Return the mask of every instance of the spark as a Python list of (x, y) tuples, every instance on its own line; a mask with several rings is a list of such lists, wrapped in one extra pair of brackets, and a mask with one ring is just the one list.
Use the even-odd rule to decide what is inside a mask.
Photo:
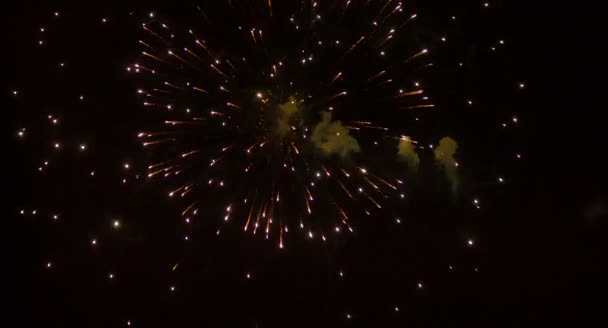
[(417, 53), (416, 53), (405, 60), (405, 62), (408, 62), (419, 57), (428, 53), (428, 49), (422, 49), (422, 50)]
[(343, 91), (327, 99), (330, 100), (331, 100), (338, 97), (345, 96), (347, 95), (347, 91)]

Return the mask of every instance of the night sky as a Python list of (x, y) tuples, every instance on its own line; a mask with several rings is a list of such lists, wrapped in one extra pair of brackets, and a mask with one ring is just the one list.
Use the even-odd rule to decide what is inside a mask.
[(396, 1), (220, 0), (108, 4), (32, 3), (25, 1), (4, 14), (2, 105), (5, 143), (3, 196), (9, 203), (3, 212), (6, 285), (6, 327), (364, 327), (526, 326), (592, 320), (600, 314), (606, 224), (608, 204), (603, 146), (591, 144), (601, 139), (600, 121), (586, 113), (603, 110), (591, 100), (592, 88), (594, 54), (577, 59), (590, 36), (569, 28), (595, 29), (596, 19), (577, 25), (578, 11), (569, 12), (571, 23), (564, 23), (560, 10), (520, 1)]

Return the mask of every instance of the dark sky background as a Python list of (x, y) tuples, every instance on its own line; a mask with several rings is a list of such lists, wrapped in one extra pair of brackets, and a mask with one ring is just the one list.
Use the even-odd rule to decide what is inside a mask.
[[(599, 56), (590, 48), (600, 21), (591, 11), (534, 4), (525, 1), (497, 2), (498, 18), (489, 30), (470, 29), (474, 40), (500, 32), (509, 42), (509, 55), (503, 66), (505, 76), (525, 76), (527, 96), (512, 104), (522, 121), (512, 139), (525, 157), (520, 163), (503, 163), (510, 180), (503, 188), (483, 188), (481, 211), (470, 211), (470, 203), (441, 205), (420, 195), (408, 221), (398, 227), (380, 222), (361, 222), (357, 236), (322, 245), (295, 240), (286, 252), (277, 252), (275, 244), (234, 232), (214, 239), (214, 226), (199, 226), (196, 240), (189, 244), (175, 242), (182, 235), (179, 222), (172, 222), (177, 209), (154, 184), (143, 183), (121, 188), (61, 174), (40, 175), (36, 170), (42, 160), (55, 156), (49, 147), (17, 140), (15, 132), (26, 125), (30, 134), (50, 135), (43, 113), (61, 113), (63, 129), (58, 137), (69, 141), (84, 137), (94, 150), (85, 160), (65, 161), (59, 172), (87, 172), (91, 166), (97, 168), (97, 179), (117, 179), (124, 159), (136, 161), (140, 150), (133, 135), (143, 117), (133, 93), (135, 86), (123, 69), (135, 57), (139, 17), (151, 10), (177, 21), (191, 4), (141, 3), (71, 5), (58, 2), (38, 3), (23, 1), (3, 14), (3, 63), (2, 100), (5, 147), (3, 195), (7, 202), (2, 229), (6, 242), (4, 307), (8, 315), (0, 319), (5, 327), (125, 327), (130, 319), (134, 327), (222, 326), (241, 327), (300, 326), (325, 327), (357, 326), (361, 327), (452, 326), (457, 325), (517, 327), (571, 321), (576, 324), (599, 317), (605, 274), (602, 270), (608, 209), (602, 127), (599, 83)], [(497, 148), (478, 155), (480, 172), (500, 163), (485, 160), (502, 152)], [(118, 234), (112, 232), (107, 219), (117, 213), (129, 219)], [(462, 143), (488, 150), (483, 138), (472, 138)], [(37, 47), (40, 25), (47, 27), (44, 50)], [(420, 6), (438, 10), (443, 1), (430, 1)], [(21, 208), (39, 210), (39, 215), (18, 215)], [(473, 234), (477, 246), (468, 249), (463, 241)], [(59, 223), (47, 218), (56, 210), (63, 213)], [(98, 236), (101, 245), (93, 249), (88, 242)], [(497, 105), (503, 101), (490, 93), (488, 100)], [(471, 3), (441, 10), (461, 10)], [(71, 96), (85, 93), (84, 103)], [(99, 23), (102, 16), (111, 19), (105, 26)], [(58, 21), (52, 15), (56, 9), (62, 13)], [(60, 73), (57, 62), (67, 63)], [(10, 92), (21, 90), (16, 100)], [(44, 266), (52, 258), (53, 269)]]

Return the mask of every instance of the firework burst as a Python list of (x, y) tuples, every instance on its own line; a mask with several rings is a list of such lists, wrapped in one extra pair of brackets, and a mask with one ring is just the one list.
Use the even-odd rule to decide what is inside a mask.
[[(417, 152), (425, 149), (417, 138), (415, 123), (436, 109), (429, 92), (422, 86), (426, 75), (433, 69), (432, 42), (426, 47), (419, 39), (416, 12), (395, 1), (340, 1), (328, 3), (309, 1), (277, 5), (269, 1), (263, 8), (253, 2), (228, 2), (214, 5), (210, 11), (198, 7), (198, 13), (204, 22), (193, 26), (177, 26), (153, 14), (142, 24), (143, 36), (138, 42), (141, 49), (139, 59), (126, 68), (137, 76), (138, 92), (149, 123), (138, 136), (149, 154), (148, 178), (169, 179), (169, 197), (183, 201), (182, 216), (189, 218), (219, 203), (224, 209), (218, 233), (231, 222), (249, 233), (278, 236), (280, 249), (284, 247), (284, 235), (295, 229), (301, 230), (306, 237), (326, 240), (329, 234), (355, 230), (350, 217), (356, 214), (390, 216), (399, 222), (399, 204), (407, 197), (405, 170), (401, 175), (382, 171), (379, 161), (404, 159), (410, 171), (417, 170), (419, 160)], [(435, 150), (435, 156), (443, 162), (446, 172), (455, 177), (458, 164), (453, 158), (457, 145), (450, 138), (446, 150)], [(424, 144), (437, 142), (440, 136), (435, 136)], [(436, 42), (437, 48), (445, 41), (443, 37)]]

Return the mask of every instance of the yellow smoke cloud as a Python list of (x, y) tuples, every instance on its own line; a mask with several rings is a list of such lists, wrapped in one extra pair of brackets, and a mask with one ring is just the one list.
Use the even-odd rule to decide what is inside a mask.
[(412, 141), (409, 137), (405, 137), (400, 139), (398, 146), (398, 152), (397, 154), (399, 159), (403, 161), (407, 164), (408, 168), (411, 172), (415, 172), (418, 170), (420, 159), (418, 155), (415, 150), (414, 145)]
[(290, 97), (287, 102), (283, 103), (278, 106), (277, 120), (276, 123), (276, 132), (280, 137), (284, 137), (290, 133), (292, 123), (300, 111), (298, 106), (298, 102), (293, 98), (295, 97)]
[(311, 140), (315, 146), (322, 150), (325, 155), (329, 155), (336, 154), (345, 159), (351, 152), (360, 152), (360, 147), (356, 139), (349, 134), (349, 130), (339, 121), (331, 121), (332, 114), (328, 112), (322, 112), (322, 120), (314, 128), (311, 136)]
[(457, 142), (453, 139), (449, 137), (443, 137), (440, 141), (438, 146), (434, 150), (435, 159), (437, 163), (444, 172), (446, 176), (452, 185), (452, 189), (455, 193), (459, 185), (459, 180), (457, 163), (454, 157), (457, 150), (458, 146)]

